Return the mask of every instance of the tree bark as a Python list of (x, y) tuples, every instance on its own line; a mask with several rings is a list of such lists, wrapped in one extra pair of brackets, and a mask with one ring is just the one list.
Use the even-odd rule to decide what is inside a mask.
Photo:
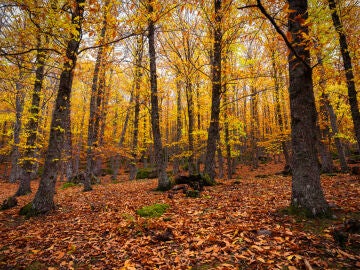
[(304, 36), (309, 34), (308, 25), (301, 23), (308, 19), (308, 5), (307, 0), (288, 0), (290, 11), (288, 21), (288, 29), (292, 38), (292, 46), (301, 59), (296, 58), (292, 49), (288, 57), (289, 67), (289, 86), (291, 117), (291, 131), (293, 155), (292, 156), (292, 195), (291, 202), (292, 206), (306, 209), (311, 215), (316, 216), (326, 214), (329, 208), (324, 196), (320, 181), (320, 172), (316, 146), (317, 142), (317, 115), (313, 90), (312, 71), (310, 64), (310, 53), (308, 49), (307, 42)]
[(19, 164), (20, 152), (19, 153), (20, 135), (21, 127), (22, 123), (21, 118), (22, 118), (24, 98), (25, 96), (24, 91), (24, 87), (22, 83), (23, 75), (22, 67), (19, 66), (19, 78), (16, 84), (16, 88), (15, 105), (16, 115), (14, 127), (13, 132), (13, 144), (11, 156), (11, 169), (9, 177), (9, 182), (14, 183), (19, 179), (20, 173), (21, 168)]
[(210, 126), (209, 126), (206, 152), (205, 165), (204, 173), (209, 176), (211, 180), (214, 180), (216, 175), (215, 168), (215, 155), (217, 143), (217, 139), (219, 136), (219, 119), (220, 111), (221, 89), (221, 60), (222, 44), (221, 46), (222, 38), (222, 29), (221, 25), (222, 15), (222, 0), (214, 0), (214, 12), (215, 20), (214, 29), (213, 44), (212, 67), (212, 88), (211, 111)]
[(135, 85), (134, 89), (135, 93), (134, 119), (134, 126), (132, 142), (132, 147), (131, 152), (132, 158), (130, 162), (129, 177), (130, 180), (135, 180), (137, 173), (137, 168), (136, 164), (138, 148), (139, 121), (140, 111), (140, 90), (142, 74), (141, 67), (143, 55), (143, 39), (140, 35), (137, 42), (136, 56), (135, 65)]
[(338, 14), (335, 0), (328, 0), (330, 10), (334, 26), (339, 36), (339, 40), (345, 73), (348, 92), (349, 101), (351, 112), (354, 127), (355, 137), (356, 137), (358, 150), (360, 151), (360, 115), (357, 97), (357, 92), (355, 86), (355, 81), (352, 64), (352, 60), (350, 54), (344, 29), (341, 21)]
[[(181, 150), (180, 147), (180, 143), (182, 136), (182, 119), (181, 114), (182, 110), (181, 101), (181, 88), (180, 81), (177, 81), (176, 87), (177, 89), (177, 104), (176, 131), (176, 140), (175, 155), (179, 155)], [(180, 172), (180, 159), (179, 157), (175, 157), (173, 163), (173, 175), (178, 175)]]
[[(37, 149), (36, 144), (39, 122), (40, 97), (44, 78), (45, 60), (46, 54), (42, 51), (37, 51), (36, 62), (35, 82), (32, 94), (32, 100), (30, 110), (30, 115), (29, 120), (26, 126), (26, 131), (27, 137), (26, 139), (25, 150), (21, 167), (20, 181), (18, 189), (15, 196), (20, 196), (25, 195), (31, 192), (30, 182), (34, 168), (34, 163), (38, 161), (36, 161), (36, 153)], [(40, 34), (37, 35), (38, 42), (37, 46), (40, 48), (42, 43)]]
[[(103, 63), (104, 53), (104, 48), (102, 45), (98, 50), (93, 76), (91, 91), (90, 108), (89, 124), (88, 128), (87, 151), (87, 160), (86, 175), (84, 183), (84, 191), (88, 191), (92, 190), (91, 183), (92, 176), (97, 174), (97, 170), (95, 152), (99, 142), (99, 120), (100, 108), (102, 100), (102, 90), (100, 86), (99, 79), (100, 71), (102, 67)], [(100, 34), (100, 43), (104, 43), (107, 29), (107, 11), (104, 11), (104, 17), (102, 26)], [(104, 7), (108, 7), (109, 3), (109, 0), (107, 0)]]
[(33, 201), (32, 200), (31, 209), (28, 213), (34, 215), (45, 213), (54, 209), (55, 205), (53, 198), (55, 193), (55, 186), (60, 163), (61, 161), (61, 154), (64, 143), (67, 117), (67, 113), (66, 110), (70, 110), (69, 103), (71, 93), (74, 70), (76, 64), (79, 45), (81, 40), (81, 30), (84, 10), (85, 0), (76, 0), (76, 4), (73, 11), (71, 21), (72, 25), (76, 28), (76, 33), (71, 33), (71, 38), (68, 42), (66, 52), (66, 60), (63, 66), (60, 78), (59, 89), (57, 94), (51, 125), (49, 143), (45, 159), (44, 171), (41, 178), (38, 190)]
[(327, 96), (325, 94), (324, 100), (325, 105), (329, 113), (330, 122), (332, 131), (332, 134), (331, 134), (334, 138), (335, 145), (338, 153), (341, 171), (344, 173), (349, 171), (349, 169), (348, 164), (347, 164), (345, 155), (344, 148), (339, 137), (336, 136), (339, 131), (338, 132), (337, 118), (334, 110)]
[(151, 98), (151, 120), (154, 145), (155, 158), (158, 174), (158, 190), (166, 190), (170, 188), (170, 182), (167, 176), (166, 171), (167, 164), (164, 155), (164, 150), (162, 146), (161, 135), (160, 131), (159, 118), (158, 91), (157, 86), (156, 62), (155, 39), (155, 24), (152, 17), (154, 10), (153, 4), (153, 0), (149, 0), (148, 7), (148, 13), (149, 17), (148, 22), (148, 33), (149, 47), (150, 69), (150, 76)]
[(196, 173), (195, 157), (194, 138), (195, 116), (194, 108), (193, 91), (192, 82), (191, 84), (190, 78), (186, 78), (185, 87), (187, 101), (188, 123), (188, 142), (189, 152), (190, 154), (188, 158), (188, 164), (189, 174), (191, 175)]

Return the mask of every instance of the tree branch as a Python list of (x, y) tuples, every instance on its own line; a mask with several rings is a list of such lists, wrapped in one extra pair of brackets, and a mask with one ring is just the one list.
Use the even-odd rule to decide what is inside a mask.
[(272, 16), (268, 13), (263, 5), (262, 6), (261, 0), (257, 0), (257, 4), (255, 5), (251, 5), (238, 8), (239, 9), (250, 8), (254, 7), (258, 8), (263, 15), (268, 19), (275, 29), (277, 33), (281, 36), (287, 46), (297, 59), (303, 63), (307, 68), (312, 69), (312, 67), (298, 54), (293, 46), (286, 36), (286, 35), (280, 28), (277, 24)]

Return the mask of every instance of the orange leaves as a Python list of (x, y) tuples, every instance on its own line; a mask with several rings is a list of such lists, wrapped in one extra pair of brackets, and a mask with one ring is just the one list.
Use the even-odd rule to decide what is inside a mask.
[[(87, 268), (102, 269), (109, 267), (116, 269), (182, 269), (206, 266), (211, 269), (236, 269), (241, 266), (247, 269), (332, 269), (339, 265), (349, 268), (358, 268), (360, 257), (350, 249), (340, 249), (331, 237), (326, 236), (331, 228), (327, 228), (321, 233), (305, 232), (302, 226), (307, 221), (297, 222), (291, 217), (279, 214), (278, 209), (287, 205), (291, 186), (288, 178), (273, 176), (281, 167), (272, 165), (253, 172), (243, 168), (240, 183), (235, 184), (231, 180), (214, 187), (207, 187), (200, 198), (192, 199), (179, 195), (170, 200), (165, 194), (152, 191), (156, 186), (156, 180), (128, 181), (113, 184), (109, 178), (102, 178), (102, 184), (96, 185), (91, 193), (81, 193), (78, 187), (57, 190), (56, 199), (59, 208), (49, 216), (25, 221), (17, 218), (17, 209), (11, 209), (0, 213), (0, 255), (8, 266), (21, 267), (30, 265), (35, 260), (53, 269), (77, 269)], [(358, 203), (354, 200), (358, 184), (349, 175), (323, 178), (324, 186), (333, 194), (334, 202), (346, 209), (358, 209)], [(165, 216), (149, 220), (138, 216), (135, 210), (144, 205), (149, 205), (156, 202), (168, 203), (170, 207)], [(352, 190), (348, 190), (346, 198), (352, 199), (348, 204), (338, 192), (345, 193), (342, 189), (347, 187), (351, 183), (356, 184)], [(0, 183), (0, 190), (12, 192), (10, 184)], [(265, 171), (270, 176), (265, 180), (253, 177)], [(19, 199), (19, 207), (29, 200), (31, 195)], [(174, 233), (171, 238), (165, 238), (163, 233), (170, 230)], [(118, 179), (127, 179), (126, 175), (121, 175)], [(266, 202), (271, 202), (273, 206), (267, 206)]]

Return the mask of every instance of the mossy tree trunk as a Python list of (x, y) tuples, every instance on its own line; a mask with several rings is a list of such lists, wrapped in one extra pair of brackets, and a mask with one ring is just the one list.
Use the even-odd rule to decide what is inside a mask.
[[(38, 161), (36, 161), (37, 148), (36, 144), (39, 122), (40, 98), (44, 76), (45, 62), (46, 54), (42, 51), (37, 51), (36, 62), (35, 81), (32, 94), (32, 98), (30, 110), (30, 115), (29, 120), (26, 126), (26, 133), (27, 135), (24, 154), (21, 167), (22, 167), (19, 186), (15, 196), (20, 196), (25, 195), (31, 192), (30, 183), (34, 168), (34, 163)], [(39, 49), (42, 43), (40, 34), (38, 34), (37, 41), (37, 45)]]
[(76, 0), (73, 12), (72, 11), (71, 23), (76, 31), (72, 32), (71, 37), (67, 44), (66, 53), (66, 59), (63, 65), (60, 77), (60, 81), (51, 123), (49, 143), (45, 158), (44, 170), (40, 182), (38, 190), (33, 201), (27, 208), (27, 213), (22, 213), (29, 215), (35, 215), (45, 213), (54, 209), (55, 205), (54, 200), (55, 188), (59, 167), (61, 163), (61, 156), (65, 138), (65, 133), (68, 110), (70, 110), (69, 104), (75, 67), (77, 59), (79, 45), (81, 40), (82, 23), (85, 3), (85, 0)]

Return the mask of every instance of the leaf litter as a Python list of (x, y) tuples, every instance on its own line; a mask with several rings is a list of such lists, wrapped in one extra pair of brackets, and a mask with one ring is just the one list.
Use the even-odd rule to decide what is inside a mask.
[[(359, 235), (352, 235), (345, 248), (340, 248), (331, 236), (331, 230), (349, 217), (360, 217), (360, 180), (347, 174), (339, 174), (335, 176), (322, 176), (322, 183), (328, 201), (337, 207), (334, 218), (325, 220), (300, 218), (283, 214), (278, 210), (288, 206), (291, 193), (291, 177), (276, 176), (275, 172), (280, 170), (280, 166), (270, 164), (253, 171), (242, 167), (240, 179), (220, 180), (218, 186), (206, 187), (199, 198), (189, 198), (180, 192), (169, 198), (166, 193), (155, 192), (156, 180), (121, 181), (113, 184), (106, 176), (102, 180), (102, 184), (94, 186), (94, 191), (84, 193), (80, 185), (61, 190), (62, 183), (58, 183), (55, 199), (58, 209), (45, 216), (28, 219), (19, 216), (18, 212), (21, 207), (31, 200), (34, 194), (27, 195), (19, 198), (19, 206), (0, 212), (0, 269), (180, 269), (354, 269), (360, 266), (360, 246)], [(170, 206), (162, 216), (154, 218), (141, 217), (135, 212), (140, 208), (153, 204), (165, 204)], [(4, 199), (15, 192), (18, 185), (0, 182), (0, 200)], [(254, 176), (265, 170), (268, 176), (265, 180)], [(31, 186), (35, 191), (38, 184), (35, 180)]]

